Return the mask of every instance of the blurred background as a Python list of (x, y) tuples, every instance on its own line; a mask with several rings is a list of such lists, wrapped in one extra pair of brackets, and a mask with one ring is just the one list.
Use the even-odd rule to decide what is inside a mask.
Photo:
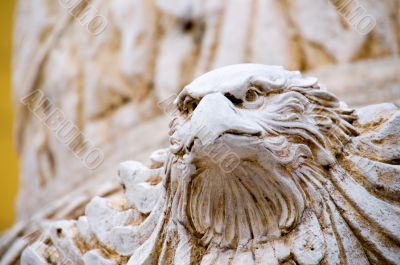
[(0, 105), (0, 153), (0, 174), (1, 178), (0, 205), (0, 232), (12, 225), (14, 218), (15, 198), (17, 193), (18, 181), (18, 170), (17, 159), (15, 149), (13, 142), (12, 128), (13, 122), (13, 107), (12, 100), (11, 77), (12, 32), (12, 21), (14, 9), (14, 1), (1, 1), (0, 4), (0, 34), (1, 38), (0, 47), (0, 84), (1, 88)]
[[(352, 107), (389, 101), (400, 103), (400, 2), (396, 0), (328, 0), (324, 1), (306, 0), (208, 0), (73, 0), (21, 0), (16, 3), (13, 37), (13, 53), (11, 47), (13, 1), (2, 1), (0, 8), (2, 22), (1, 65), (2, 102), (1, 107), (1, 165), (2, 174), (0, 220), (2, 230), (11, 224), (17, 183), (16, 221), (25, 225), (33, 220), (75, 218), (81, 214), (85, 205), (93, 196), (106, 194), (118, 185), (116, 175), (118, 163), (125, 160), (137, 160), (146, 162), (149, 155), (155, 149), (168, 146), (168, 122), (170, 117), (161, 106), (175, 96), (184, 85), (203, 73), (225, 65), (248, 62), (281, 65), (290, 70), (300, 70), (306, 75), (316, 76), (332, 92)], [(11, 137), (12, 119), (14, 124), (13, 136), (20, 163), (17, 174), (16, 159)], [(11, 91), (9, 62), (12, 56), (13, 62), (12, 75), (13, 85)], [(17, 234), (26, 229), (16, 225), (12, 233)]]

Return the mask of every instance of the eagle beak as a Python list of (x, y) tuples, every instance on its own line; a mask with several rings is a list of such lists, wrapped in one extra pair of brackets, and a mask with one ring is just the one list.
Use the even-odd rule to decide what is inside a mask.
[(237, 108), (232, 102), (221, 93), (217, 92), (217, 93), (208, 94), (203, 97), (194, 111), (193, 111), (188, 129), (189, 133), (184, 144), (186, 148), (190, 149), (193, 144), (195, 139), (199, 139), (202, 145), (208, 145), (212, 144), (220, 137), (225, 134), (252, 136), (260, 136), (263, 130), (258, 123), (254, 121), (251, 111)]

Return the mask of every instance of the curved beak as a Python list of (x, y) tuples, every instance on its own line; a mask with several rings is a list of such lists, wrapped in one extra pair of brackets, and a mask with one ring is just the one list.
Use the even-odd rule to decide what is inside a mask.
[(250, 136), (260, 136), (262, 133), (262, 127), (251, 119), (250, 112), (246, 110), (237, 109), (232, 102), (219, 92), (216, 92), (203, 97), (191, 116), (191, 118), (187, 125), (179, 131), (177, 137), (182, 144), (181, 147), (184, 147), (189, 150), (193, 144), (195, 139), (199, 139), (202, 145), (208, 145), (212, 144), (221, 136), (225, 134), (243, 135)]

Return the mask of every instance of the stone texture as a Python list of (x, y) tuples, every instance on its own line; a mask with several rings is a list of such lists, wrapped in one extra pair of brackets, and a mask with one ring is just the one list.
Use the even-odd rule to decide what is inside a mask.
[[(399, 16), (399, 3), (395, 0), (384, 0), (377, 3), (366, 0), (357, 1), (378, 21), (376, 27), (367, 35), (360, 34), (341, 17), (337, 1), (325, 1), (317, 2), (308, 0), (294, 1), (262, 0), (197, 1), (193, 0), (177, 1), (117, 0), (75, 1), (96, 10), (97, 14), (105, 17), (108, 23), (104, 31), (96, 35), (90, 33), (84, 23), (84, 13), (69, 7), (73, 1), (56, 1), (35, 0), (31, 1), (19, 1), (15, 20), (14, 55), (14, 95), (17, 114), (15, 136), (21, 161), (20, 190), (17, 205), (18, 220), (23, 221), (54, 200), (64, 196), (85, 182), (93, 180), (101, 172), (111, 172), (116, 162), (112, 156), (118, 156), (123, 160), (144, 158), (148, 153), (141, 152), (167, 146), (165, 141), (146, 142), (146, 135), (130, 137), (143, 126), (151, 127), (162, 112), (157, 106), (157, 102), (168, 98), (195, 77), (216, 67), (235, 63), (248, 62), (282, 65), (289, 69), (310, 71), (351, 106), (399, 100)], [(42, 91), (52, 105), (42, 110), (44, 117), (58, 107), (63, 114), (82, 134), (76, 140), (75, 144), (82, 145), (88, 141), (106, 152), (102, 165), (96, 170), (88, 170), (42, 121), (38, 120), (20, 100), (36, 90)], [(166, 132), (167, 126), (162, 126), (148, 133)], [(120, 148), (119, 141), (126, 148)]]
[[(400, 109), (394, 104), (377, 104), (353, 110), (330, 93), (313, 78), (302, 77), (299, 72), (287, 71), (280, 67), (255, 64), (240, 64), (220, 68), (201, 76), (185, 87), (174, 102), (177, 110), (170, 124), (170, 148), (154, 152), (148, 167), (138, 162), (130, 161), (122, 163), (118, 170), (123, 192), (112, 185), (103, 190), (104, 198), (95, 197), (86, 205), (83, 216), (77, 219), (41, 222), (41, 228), (31, 240), (13, 235), (14, 242), (6, 254), (7, 261), (20, 260), (21, 264), (47, 264), (52, 261), (56, 264), (308, 264), (400, 264), (400, 209), (398, 203), (400, 195), (400, 150), (398, 145), (400, 137)], [(77, 199), (71, 194), (68, 200)]]

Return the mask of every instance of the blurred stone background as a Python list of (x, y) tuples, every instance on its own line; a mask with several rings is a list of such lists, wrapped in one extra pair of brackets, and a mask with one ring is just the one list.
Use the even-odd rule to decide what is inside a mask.
[[(17, 5), (14, 30), (13, 79), (14, 104), (16, 113), (14, 134), (21, 163), (19, 194), (17, 204), (17, 220), (22, 221), (44, 208), (60, 210), (56, 216), (47, 210), (46, 218), (68, 217), (68, 213), (78, 214), (83, 202), (100, 190), (101, 183), (117, 181), (115, 177), (118, 162), (129, 159), (145, 161), (152, 150), (168, 145), (167, 133), (168, 115), (164, 114), (158, 103), (176, 94), (189, 81), (203, 73), (224, 65), (246, 62), (282, 65), (291, 70), (297, 70), (316, 77), (343, 100), (353, 107), (388, 101), (400, 102), (400, 64), (399, 60), (400, 30), (400, 5), (398, 0), (321, 1), (309, 0), (227, 0), (223, 1), (183, 0), (112, 0), (57, 0), (20, 0)], [(61, 111), (63, 123), (67, 121), (79, 132), (72, 142), (60, 138), (57, 130), (46, 126), (43, 121), (55, 111)], [(96, 169), (89, 169), (78, 153), (96, 146), (104, 155), (104, 159)], [(355, 16), (371, 16), (377, 24), (367, 35), (348, 22), (364, 18)], [(40, 97), (47, 100), (47, 104), (36, 104), (33, 111), (20, 101), (40, 90)], [(367, 12), (351, 14), (352, 9)]]

